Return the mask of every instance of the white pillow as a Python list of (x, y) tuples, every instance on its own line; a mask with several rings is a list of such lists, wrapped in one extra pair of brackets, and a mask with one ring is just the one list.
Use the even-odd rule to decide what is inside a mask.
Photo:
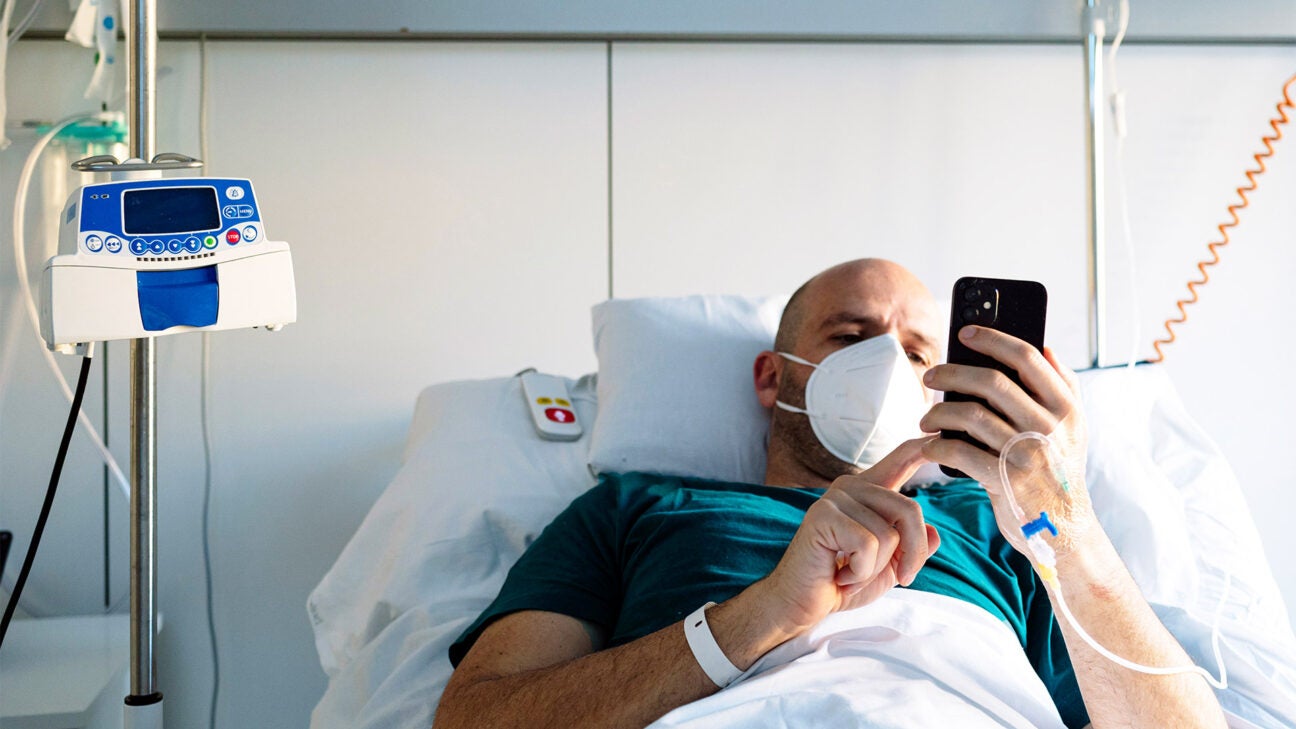
[(709, 295), (674, 298), (612, 299), (593, 307), (594, 346), (599, 363), (598, 394), (600, 413), (591, 439), (590, 465), (597, 473), (640, 471), (751, 483), (763, 483), (769, 414), (757, 401), (751, 372), (756, 355), (772, 347), (779, 320), (789, 296), (759, 298)]
[(332, 676), (399, 616), (416, 606), (426, 609), (437, 624), (485, 609), (498, 590), (508, 569), (544, 525), (595, 482), (586, 465), (590, 429), (596, 408), (592, 375), (578, 381), (566, 380), (578, 418), (586, 429), (578, 442), (543, 441), (535, 432), (517, 377), (447, 383), (426, 388), (419, 396), (404, 456), (405, 463), (307, 601), (322, 667)]
[[(1217, 446), (1188, 415), (1165, 370), (1154, 364), (1131, 369), (1123, 367), (1079, 373), (1090, 441), (1086, 481), (1104, 529), (1121, 549), (1124, 562), (1144, 587), (1146, 597), (1151, 601), (1188, 607), (1209, 618), (1215, 610), (1227, 574), (1231, 573), (1234, 604), (1247, 606), (1249, 620), (1269, 629), (1290, 632), (1288, 615), (1262, 550), (1262, 544), (1237, 480)], [(1196, 564), (1185, 567), (1182, 562), (1187, 555), (1195, 556)]]
[[(640, 471), (748, 483), (764, 483), (770, 412), (759, 405), (752, 375), (755, 356), (772, 348), (780, 317), (789, 297), (747, 297), (732, 295), (707, 295), (673, 298), (611, 299), (592, 308), (595, 349), (599, 364), (598, 390), (599, 414), (591, 441), (590, 466), (596, 473)], [(950, 481), (935, 464), (926, 464), (905, 483), (906, 488)]]

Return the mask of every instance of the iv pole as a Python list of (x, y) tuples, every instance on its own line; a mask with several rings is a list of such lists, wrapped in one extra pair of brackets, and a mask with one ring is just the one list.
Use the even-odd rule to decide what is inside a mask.
[[(133, 339), (130, 346), (132, 406), (130, 424), (131, 460), (130, 537), (130, 621), (131, 629), (130, 693), (125, 699), (125, 728), (130, 729), (162, 729), (162, 698), (156, 682), (155, 644), (157, 616), (156, 533), (156, 382), (154, 338)], [(156, 0), (131, 0), (127, 5), (129, 143), (130, 157), (147, 162), (154, 159), (156, 126)]]
[(1101, 368), (1105, 347), (1106, 312), (1105, 301), (1105, 202), (1102, 169), (1104, 158), (1104, 127), (1103, 104), (1102, 49), (1105, 32), (1105, 23), (1098, 13), (1095, 0), (1086, 0), (1082, 12), (1082, 31), (1085, 35), (1086, 133), (1086, 176), (1088, 252), (1089, 316), (1089, 343), (1090, 367)]
[[(148, 336), (131, 340), (130, 505), (130, 689), (124, 700), (124, 728), (129, 729), (163, 729), (163, 696), (158, 687), (156, 675), (156, 638), (158, 630), (156, 484), (157, 459), (155, 338)], [(177, 153), (155, 154), (156, 100), (157, 0), (124, 0), (126, 22), (129, 129), (129, 157), (124, 163), (109, 155), (93, 156), (73, 163), (73, 169), (89, 172), (111, 172), (114, 182), (160, 179), (164, 171), (202, 168), (202, 161)], [(240, 328), (257, 325), (274, 331), (296, 320), (295, 292), (287, 243), (266, 241), (255, 257), (230, 258), (207, 267), (238, 264), (246, 271), (246, 261), (255, 261), (253, 272), (240, 274), (277, 292), (266, 296), (256, 311), (192, 326), (208, 328)], [(258, 233), (252, 225), (229, 229), (225, 236), (232, 246), (239, 241), (239, 229), (250, 243)], [(251, 189), (247, 181), (227, 188), (228, 199), (241, 199), (232, 193)], [(251, 285), (235, 286), (235, 298), (257, 288)], [(158, 330), (146, 326), (128, 330), (133, 334)], [(133, 292), (137, 281), (117, 288)], [(253, 223), (258, 221), (253, 206), (247, 205)]]

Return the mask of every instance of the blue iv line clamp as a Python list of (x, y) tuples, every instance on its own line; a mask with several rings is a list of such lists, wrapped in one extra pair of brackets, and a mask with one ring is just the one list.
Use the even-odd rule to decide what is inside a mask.
[(1047, 512), (1040, 511), (1040, 517), (1025, 524), (1021, 527), (1024, 536), (1028, 539), (1044, 531), (1049, 531), (1053, 537), (1057, 537), (1059, 533), (1057, 528), (1050, 522)]

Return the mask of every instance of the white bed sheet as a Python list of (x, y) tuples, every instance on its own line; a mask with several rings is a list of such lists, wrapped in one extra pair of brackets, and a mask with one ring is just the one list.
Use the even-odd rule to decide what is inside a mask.
[(872, 729), (914, 729), (945, 726), (965, 728), (1066, 729), (1044, 685), (1034, 672), (1011, 629), (984, 610), (955, 598), (909, 590), (895, 590), (866, 607), (831, 615), (813, 629), (768, 653), (726, 690), (674, 710), (650, 726), (654, 729), (712, 729), (728, 727), (755, 729), (795, 727), (856, 727)]

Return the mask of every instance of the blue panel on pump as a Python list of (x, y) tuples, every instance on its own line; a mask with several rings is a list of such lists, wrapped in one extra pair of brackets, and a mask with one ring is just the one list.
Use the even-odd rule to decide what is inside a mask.
[(139, 304), (143, 328), (147, 331), (160, 331), (177, 326), (205, 327), (215, 324), (218, 316), (219, 293), (216, 266), (208, 266), (203, 268), (163, 271), (137, 271)]

